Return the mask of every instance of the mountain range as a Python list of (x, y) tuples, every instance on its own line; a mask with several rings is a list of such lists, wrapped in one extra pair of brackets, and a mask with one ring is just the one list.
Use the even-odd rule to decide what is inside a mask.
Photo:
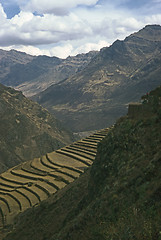
[(40, 56), (33, 56), (13, 50), (9, 51), (0, 50), (0, 65), (1, 69), (0, 74), (0, 83), (1, 83), (7, 86), (13, 87), (18, 90), (22, 91), (26, 96), (31, 96), (44, 90), (51, 85), (59, 82), (65, 79), (79, 71), (83, 69), (97, 53), (97, 51), (92, 51), (86, 54), (78, 54), (77, 56), (69, 57), (65, 59), (61, 59), (56, 57)]
[(51, 86), (44, 91), (31, 98), (46, 108), (65, 124), (69, 128), (74, 132), (78, 132), (99, 129), (109, 126), (114, 123), (116, 119), (127, 112), (127, 107), (129, 102), (139, 100), (140, 96), (151, 90), (160, 84), (161, 66), (161, 25), (147, 25), (146, 27), (122, 40), (116, 40), (110, 47), (106, 47), (102, 49), (93, 57), (88, 65), (74, 75), (58, 83)]
[(161, 25), (148, 25), (139, 31), (127, 37), (122, 41), (116, 40), (110, 47), (106, 47), (97, 52), (93, 51), (86, 54), (78, 54), (77, 56), (61, 59), (56, 57), (38, 56), (33, 56), (13, 50), (9, 51), (0, 50), (0, 64), (1, 68), (0, 75), (0, 82), (5, 85), (13, 87), (39, 103), (46, 108), (66, 125), (72, 132), (83, 132), (96, 130), (107, 127), (114, 123), (116, 119), (127, 112), (127, 107), (129, 102), (139, 100), (140, 96), (154, 88), (160, 84), (161, 62), (161, 55), (160, 51), (161, 45)]

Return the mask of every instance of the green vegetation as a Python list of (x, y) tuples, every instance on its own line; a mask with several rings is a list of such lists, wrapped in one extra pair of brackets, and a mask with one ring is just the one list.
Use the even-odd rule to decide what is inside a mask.
[[(98, 145), (98, 158), (91, 171), (91, 178), (90, 193), (95, 194), (97, 197), (101, 195), (105, 202), (96, 201), (97, 204), (101, 205), (100, 213), (101, 211), (101, 220), (103, 223), (100, 231), (103, 233), (104, 238), (108, 240), (115, 239), (127, 240), (128, 239), (146, 239), (150, 240), (157, 239), (161, 239), (161, 230), (160, 226), (161, 218), (161, 117), (160, 113), (161, 109), (161, 87), (142, 97), (144, 101), (143, 104), (147, 112), (144, 116), (132, 119), (127, 116), (120, 119), (109, 133), (107, 137)], [(103, 211), (107, 211), (107, 215), (103, 214)]]
[[(99, 155), (97, 160), (94, 165), (91, 172), (91, 193), (97, 195), (95, 196), (101, 195), (105, 202), (96, 201), (95, 206), (99, 206), (99, 212), (101, 212), (100, 219), (103, 223), (100, 231), (102, 231), (105, 239), (119, 239), (123, 240), (130, 239), (159, 239), (161, 217), (160, 212), (161, 214), (161, 168), (160, 159), (161, 153), (160, 149), (161, 131), (160, 125), (161, 121), (153, 122), (157, 119), (138, 120), (140, 121), (125, 118), (118, 123), (105, 140), (103, 140), (98, 149)], [(107, 215), (103, 214), (107, 211)]]
[(15, 228), (4, 240), (16, 240), (21, 239), (26, 240), (30, 239), (49, 240), (134, 240), (161, 240), (161, 135), (161, 118), (160, 114), (161, 106), (160, 102), (161, 96), (161, 86), (154, 91), (142, 98), (143, 102), (142, 106), (146, 108), (147, 114), (139, 115), (132, 118), (128, 115), (119, 119), (103, 140), (99, 143), (96, 160), (90, 169), (78, 179), (68, 186), (54, 195), (37, 208), (33, 208), (19, 217), (14, 227)]

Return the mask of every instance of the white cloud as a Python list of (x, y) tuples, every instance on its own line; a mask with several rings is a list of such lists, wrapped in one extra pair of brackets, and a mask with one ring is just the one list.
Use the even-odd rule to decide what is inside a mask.
[[(106, 0), (103, 2), (96, 0), (51, 0), (46, 3), (46, 0), (17, 0), (21, 5), (21, 12), (13, 17), (12, 19), (8, 19), (0, 3), (0, 46), (4, 48), (5, 47), (12, 48), (36, 55), (41, 54), (39, 55), (45, 54), (51, 56), (55, 55), (63, 58), (69, 55), (75, 55), (82, 52), (87, 52), (91, 50), (97, 50), (112, 43), (115, 39), (123, 39), (130, 34), (142, 28), (147, 24), (161, 24), (161, 13), (155, 13), (155, 7), (159, 5), (159, 0), (147, 0), (147, 4), (153, 3), (152, 13), (150, 13), (151, 9), (149, 4), (148, 13), (141, 14), (142, 8), (139, 9), (139, 14), (132, 10), (126, 7), (126, 3), (131, 4), (132, 0), (118, 0), (114, 1)], [(34, 15), (35, 10), (43, 15)], [(98, 1), (99, 5), (95, 5)], [(155, 6), (154, 1), (157, 2)]]
[(44, 50), (40, 50), (39, 48), (32, 46), (25, 46), (21, 45), (17, 47), (14, 47), (14, 49), (18, 50), (16, 51), (26, 52), (28, 54), (37, 56), (40, 55), (46, 55), (51, 56), (49, 50), (45, 50), (44, 48)]
[(34, 15), (30, 12), (21, 12), (17, 15), (16, 15), (10, 20), (11, 24), (14, 24), (18, 26), (19, 27), (20, 27), (27, 23), (31, 22), (34, 17)]
[(0, 2), (0, 20), (2, 24), (6, 19), (7, 17), (1, 4)]
[(72, 44), (68, 43), (65, 43), (60, 46), (50, 47), (52, 48), (46, 49), (41, 49), (37, 47), (32, 46), (28, 46), (20, 45), (19, 46), (13, 45), (9, 47), (3, 47), (4, 50), (8, 50), (14, 49), (18, 51), (25, 52), (28, 54), (35, 55), (35, 56), (42, 55), (52, 56), (56, 56), (63, 59), (69, 56), (74, 56), (81, 53), (86, 53), (93, 50), (100, 50), (101, 48), (109, 46), (109, 43), (106, 41), (101, 40), (93, 44), (92, 42), (91, 42), (83, 44), (82, 45), (78, 47), (78, 46), (73, 47)]
[(68, 43), (69, 44), (65, 44), (61, 46), (58, 46), (54, 47), (49, 50), (50, 54), (50, 56), (56, 56), (60, 58), (65, 58), (69, 56), (70, 55), (72, 55), (73, 47), (72, 45)]
[(42, 17), (38, 16), (34, 16), (31, 12), (21, 12), (10, 20), (4, 19), (6, 25), (2, 25), (0, 22), (0, 45), (18, 44), (33, 45), (37, 45), (53, 43), (57, 43), (61, 41), (71, 40), (76, 39), (80, 39), (84, 37), (92, 34), (92, 30), (88, 24), (87, 24), (73, 13), (72, 13), (67, 16), (63, 16), (63, 17), (46, 14)]
[(79, 46), (77, 41), (75, 41), (75, 46), (72, 46), (72, 44), (68, 43), (67, 44), (65, 43), (60, 46), (53, 47), (48, 51), (50, 52), (49, 56), (56, 56), (61, 58), (65, 58), (69, 56), (74, 56), (81, 53), (86, 53), (93, 50), (99, 50), (104, 47), (109, 46), (109, 43), (107, 41), (101, 40), (95, 43), (94, 42), (82, 43), (79, 42)]
[(109, 43), (107, 41), (101, 40), (97, 43), (91, 43), (93, 42), (86, 43), (78, 47), (74, 50), (73, 50), (71, 54), (74, 55), (76, 55), (80, 53), (86, 53), (93, 50), (100, 50), (101, 48), (109, 46)]
[(45, 1), (47, 0), (29, 0), (31, 1), (26, 1), (25, 4), (20, 2), (21, 6), (22, 9), (24, 10), (41, 13), (52, 13), (56, 15), (66, 15), (72, 7), (73, 8), (74, 8), (80, 5), (83, 5), (88, 6), (96, 4), (99, 1), (97, 0), (64, 0), (66, 1), (58, 0), (48, 0), (48, 2)]
[(152, 15), (145, 18), (146, 23), (149, 24), (153, 23), (157, 24), (161, 24), (161, 14), (155, 14), (157, 15)]
[(13, 49), (18, 51), (27, 53), (28, 54), (36, 56), (41, 55), (53, 56), (49, 50), (45, 49), (40, 49), (40, 48), (29, 45), (29, 46), (20, 45), (16, 46), (18, 45), (12, 45), (8, 47), (1, 47), (1, 49), (8, 51), (12, 50)]

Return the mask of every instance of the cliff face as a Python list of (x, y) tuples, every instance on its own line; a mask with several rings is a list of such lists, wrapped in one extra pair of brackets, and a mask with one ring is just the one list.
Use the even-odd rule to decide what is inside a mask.
[(101, 50), (82, 71), (64, 81), (52, 86), (43, 92), (37, 95), (34, 99), (47, 108), (52, 112), (70, 128), (75, 132), (91, 130), (103, 128), (112, 124), (116, 121), (116, 119), (127, 112), (127, 106), (129, 102), (138, 101), (141, 95), (160, 85), (161, 63), (161, 55), (160, 51), (161, 43), (161, 26), (157, 25), (153, 25), (151, 26), (147, 26), (138, 32), (131, 35), (123, 41), (118, 40), (108, 47)]
[(147, 115), (126, 116), (119, 119), (104, 139), (100, 143), (98, 147), (97, 156), (91, 169), (74, 182), (44, 203), (39, 206), (41, 207), (34, 208), (20, 216), (15, 225), (13, 232), (8, 235), (4, 240), (15, 240), (22, 239), (27, 240), (31, 239), (68, 240), (101, 240), (122, 239), (126, 240), (133, 239), (139, 240), (144, 238), (149, 240), (160, 239), (161, 205), (161, 121), (161, 86), (147, 95), (142, 97), (143, 105), (147, 110)]
[(62, 146), (70, 143), (73, 139), (72, 134), (63, 127), (59, 121), (49, 114), (49, 112), (37, 104), (29, 100), (23, 96), (21, 92), (16, 91), (13, 89), (5, 87), (2, 85), (0, 85), (0, 172), (4, 171), (8, 168), (18, 164), (22, 161), (26, 161), (56, 149)]

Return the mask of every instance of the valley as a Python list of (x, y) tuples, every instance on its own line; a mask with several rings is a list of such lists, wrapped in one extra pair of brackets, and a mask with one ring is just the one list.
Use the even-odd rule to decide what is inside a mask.
[(57, 57), (33, 56), (13, 50), (9, 51), (0, 50), (0, 192), (0, 240), (37, 240), (110, 240), (114, 239), (129, 240), (160, 240), (161, 204), (161, 87), (161, 25), (148, 25), (139, 31), (134, 33), (122, 40), (116, 40), (110, 47), (105, 47), (100, 50), (61, 59)]

